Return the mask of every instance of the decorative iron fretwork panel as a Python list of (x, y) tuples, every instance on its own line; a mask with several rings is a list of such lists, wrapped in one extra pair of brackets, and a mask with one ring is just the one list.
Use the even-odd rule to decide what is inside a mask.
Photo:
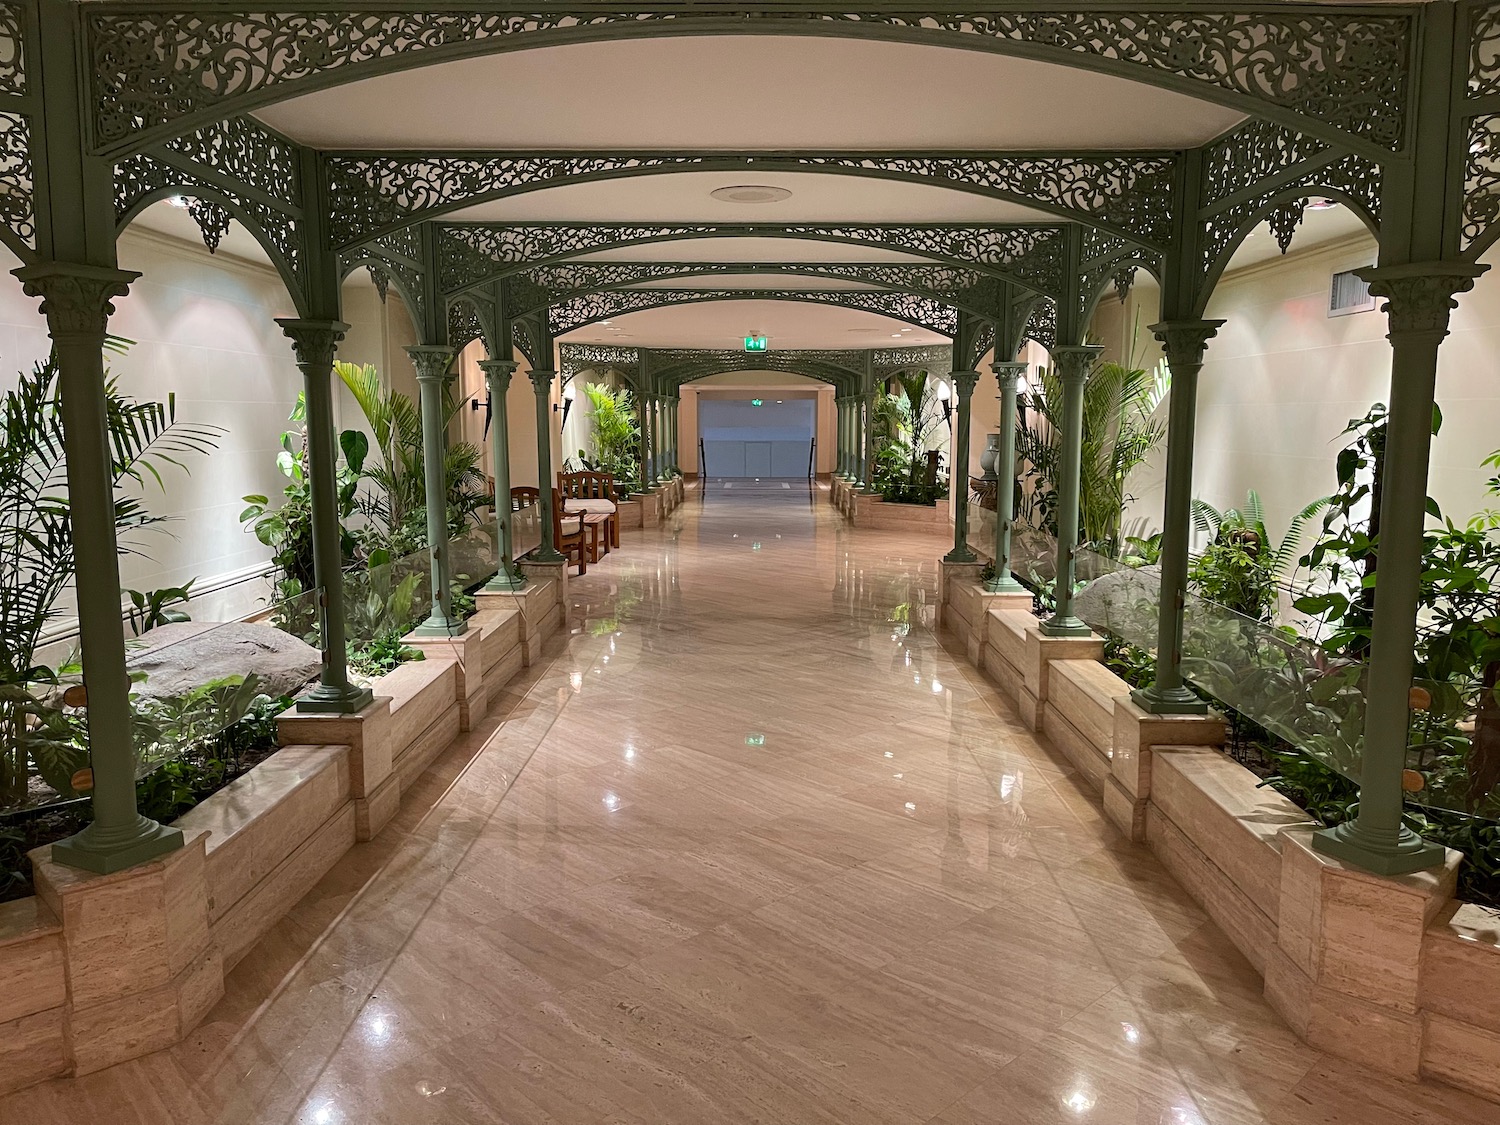
[(331, 157), (327, 164), (331, 239), (337, 247), (359, 241), (389, 226), (417, 222), (435, 211), (530, 189), (557, 187), (582, 180), (653, 171), (740, 168), (757, 172), (830, 169), (857, 174), (910, 178), (925, 183), (1004, 194), (1070, 212), (1069, 217), (1100, 222), (1162, 246), (1171, 235), (1174, 159), (1152, 154), (963, 157), (848, 154), (751, 156), (664, 154), (565, 155), (549, 154), (394, 156), (365, 154)]
[(983, 321), (976, 329), (970, 342), (969, 352), (966, 356), (962, 357), (967, 369), (976, 369), (983, 357), (996, 345), (996, 332), (994, 323), (990, 321)]
[(367, 73), (425, 62), (424, 51), (456, 56), (546, 33), (548, 42), (645, 33), (649, 25), (672, 25), (677, 32), (741, 30), (752, 17), (764, 35), (820, 23), (838, 33), (950, 43), (1023, 48), (1033, 56), (1067, 62), (1071, 58), (1149, 82), (1155, 74), (1186, 88), (1195, 84), (1308, 116), (1391, 149), (1403, 141), (1413, 17), (1405, 11), (1333, 10), (1186, 11), (1176, 6), (1150, 11), (1006, 10), (965, 13), (799, 7), (748, 9), (738, 3), (698, 2), (610, 10), (582, 3), (529, 9), (393, 7), (235, 12), (162, 2), (113, 12), (91, 4), (86, 23), (94, 90), (96, 135), (106, 146), (194, 114), (230, 115), (236, 101), (248, 106), (272, 99), (281, 89), (331, 72), (360, 69)]
[(825, 304), (871, 312), (901, 320), (950, 337), (957, 331), (957, 309), (921, 296), (895, 292), (859, 290), (660, 289), (622, 289), (579, 295), (549, 309), (549, 323), (556, 336), (596, 322), (630, 312), (683, 304), (736, 300), (777, 300)]
[(976, 270), (939, 264), (707, 262), (695, 263), (641, 262), (582, 262), (540, 267), (504, 278), (506, 306), (514, 315), (561, 303), (583, 294), (653, 282), (701, 277), (788, 276), (850, 281), (925, 296), (982, 316), (1000, 316), (1004, 299), (1002, 282)]
[(632, 379), (639, 376), (641, 352), (637, 349), (606, 345), (564, 343), (559, 345), (560, 373), (565, 382), (570, 382), (580, 373), (587, 370), (601, 371), (612, 370)]
[(451, 225), (440, 228), (440, 285), (450, 294), (491, 280), (497, 273), (529, 263), (547, 263), (555, 259), (650, 241), (733, 236), (799, 238), (881, 246), (902, 252), (954, 260), (1007, 273), (1038, 292), (1057, 293), (1063, 289), (1063, 228), (1054, 225), (990, 226), (975, 224), (938, 225), (816, 224), (764, 225), (716, 224), (488, 224)]
[(31, 124), (28, 116), (18, 113), (0, 112), (0, 221), (19, 243), (33, 250), (37, 248), (37, 235), (34, 194), (35, 188), (31, 149)]
[(878, 380), (900, 371), (918, 367), (945, 374), (953, 369), (954, 356), (951, 346), (943, 345), (885, 348), (875, 349), (873, 359), (874, 374)]
[(1460, 248), (1467, 250), (1477, 245), (1486, 246), (1492, 239), (1492, 233), (1500, 219), (1500, 114), (1485, 114), (1468, 119), (1462, 222), (1459, 237)]
[(528, 363), (534, 366), (537, 362), (537, 348), (532, 336), (530, 322), (523, 320), (513, 320), (511, 324), (512, 345), (526, 358)]
[(1055, 303), (1051, 299), (1043, 298), (1034, 304), (1023, 331), (1023, 339), (1030, 339), (1050, 351), (1057, 344), (1056, 335), (1057, 309)]
[(359, 266), (368, 266), (384, 275), (387, 285), (395, 282), (415, 324), (425, 323), (425, 288), (423, 284), (420, 235), (413, 229), (400, 229), (352, 250), (341, 256), (341, 273), (346, 276)]
[(23, 94), (27, 92), (25, 45), (26, 21), (26, 8), (21, 4), (3, 1), (0, 5), (0, 94)]
[(232, 179), (250, 191), (281, 202), (291, 209), (300, 209), (303, 200), (300, 162), (295, 145), (251, 119), (241, 117), (214, 123), (194, 132), (165, 142), (161, 147), (170, 162), (176, 157), (207, 168)]
[(1468, 94), (1472, 99), (1500, 93), (1500, 3), (1494, 3), (1475, 9), (1470, 30), (1468, 81)]
[(1126, 290), (1132, 282), (1134, 268), (1145, 266), (1159, 277), (1161, 269), (1160, 256), (1122, 238), (1092, 229), (1085, 233), (1082, 243), (1082, 268), (1077, 293), (1077, 324), (1086, 325), (1102, 294), (1123, 277)]
[(1331, 191), (1342, 194), (1363, 209), (1374, 222), (1380, 222), (1382, 195), (1382, 170), (1380, 165), (1357, 154), (1347, 154), (1295, 177), (1272, 181), (1263, 191), (1238, 198), (1235, 202), (1206, 214), (1200, 221), (1201, 266), (1204, 277), (1211, 278), (1224, 266), (1235, 247), (1254, 222), (1258, 222), (1277, 199), (1297, 200)]
[(486, 340), (486, 333), (474, 303), (468, 297), (460, 297), (449, 302), (447, 323), (448, 345), (457, 350), (461, 350), (475, 340)]
[[(222, 184), (213, 182), (147, 154), (138, 154), (115, 166), (115, 199), (117, 221), (125, 222), (143, 199), (167, 191), (192, 199), (221, 201), (242, 215), (247, 229), (260, 239), (274, 258), (279, 257), (283, 279), (295, 294), (304, 288), (305, 257), (300, 223), (297, 218), (280, 207), (263, 202), (260, 196), (233, 190)], [(193, 217), (198, 221), (206, 242), (213, 249), (226, 228), (222, 227), (222, 207), (218, 209), (199, 207)]]
[(1263, 182), (1293, 169), (1328, 152), (1330, 147), (1321, 140), (1269, 121), (1251, 120), (1207, 146), (1204, 156), (1201, 204), (1206, 207), (1237, 193), (1252, 189)]

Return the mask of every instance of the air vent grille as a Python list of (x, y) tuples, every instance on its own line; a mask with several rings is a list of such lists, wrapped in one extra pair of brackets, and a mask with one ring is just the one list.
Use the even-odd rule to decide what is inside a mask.
[(1333, 317), (1375, 310), (1375, 299), (1370, 293), (1368, 283), (1360, 279), (1353, 270), (1333, 273), (1331, 280), (1328, 312), (1328, 316)]

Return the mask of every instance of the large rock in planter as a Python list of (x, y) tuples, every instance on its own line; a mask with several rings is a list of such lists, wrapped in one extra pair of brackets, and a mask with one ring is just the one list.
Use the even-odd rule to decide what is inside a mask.
[(257, 675), (262, 693), (273, 696), (293, 695), (321, 672), (321, 656), (317, 649), (271, 626), (247, 623), (182, 622), (163, 625), (148, 632), (127, 653), (127, 666), (132, 673), (143, 672), (148, 677), (132, 689), (140, 696), (159, 698), (181, 695), (209, 682), (235, 675)]
[(1160, 567), (1154, 564), (1137, 568), (1126, 568), (1103, 575), (1091, 582), (1074, 596), (1074, 613), (1096, 630), (1106, 630), (1138, 645), (1154, 648), (1161, 578)]

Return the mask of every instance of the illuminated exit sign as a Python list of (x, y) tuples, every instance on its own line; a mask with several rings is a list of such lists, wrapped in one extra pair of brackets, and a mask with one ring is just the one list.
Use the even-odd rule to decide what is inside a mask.
[(757, 334), (744, 336), (744, 350), (747, 352), (768, 352), (768, 338), (763, 335)]
[(764, 400), (758, 398), (750, 400), (752, 407), (758, 407), (763, 406)]

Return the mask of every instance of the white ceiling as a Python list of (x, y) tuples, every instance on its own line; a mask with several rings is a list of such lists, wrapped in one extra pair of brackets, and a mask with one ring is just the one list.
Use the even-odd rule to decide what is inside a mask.
[(793, 350), (811, 348), (860, 348), (915, 344), (946, 344), (947, 338), (880, 315), (835, 307), (780, 301), (751, 300), (711, 302), (628, 313), (613, 319), (608, 327), (598, 323), (559, 337), (562, 341), (578, 343), (617, 343), (631, 347), (741, 348), (743, 337), (755, 331), (769, 337), (772, 350)]
[(919, 263), (931, 261), (919, 256), (875, 247), (814, 241), (809, 239), (725, 236), (713, 238), (690, 238), (625, 247), (580, 256), (573, 260), (592, 261), (739, 262), (864, 262)]
[(629, 287), (636, 289), (783, 289), (845, 290), (866, 291), (881, 289), (880, 287), (866, 283), (842, 279), (783, 274), (768, 276), (764, 274), (727, 274), (667, 279), (642, 283)]
[[(746, 170), (742, 172), (681, 172), (584, 183), (536, 191), (463, 209), (448, 216), (455, 221), (571, 221), (586, 217), (627, 222), (719, 222), (742, 223), (853, 222), (984, 222), (995, 223), (1058, 222), (1057, 217), (1043, 211), (939, 186), (826, 173), (775, 173)], [(716, 188), (748, 184), (788, 188), (792, 196), (779, 202), (752, 204), (728, 202), (710, 196)]]
[(1180, 147), (1200, 143), (1236, 124), (1243, 115), (1222, 107), (1134, 82), (1043, 62), (933, 46), (819, 37), (765, 37), (739, 35), (628, 40), (537, 49), (455, 61), (362, 80), (258, 110), (261, 119), (303, 142), (327, 148), (656, 149), (824, 149), (935, 150)]

